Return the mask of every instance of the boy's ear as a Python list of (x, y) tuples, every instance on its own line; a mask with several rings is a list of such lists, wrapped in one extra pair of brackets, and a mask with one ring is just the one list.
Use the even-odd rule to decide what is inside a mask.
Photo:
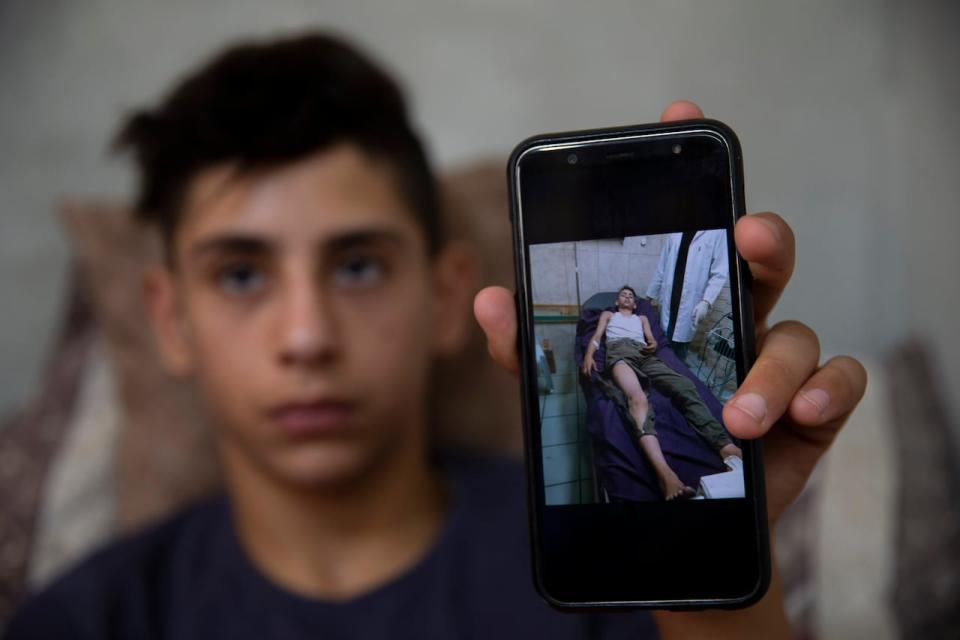
[(472, 302), (479, 285), (479, 261), (473, 249), (465, 243), (458, 241), (451, 241), (444, 247), (436, 258), (434, 268), (435, 274), (434, 343), (436, 351), (441, 356), (454, 355), (463, 348), (473, 328)]
[(160, 357), (166, 369), (174, 375), (186, 375), (192, 372), (193, 362), (183, 315), (182, 305), (169, 268), (158, 266), (149, 270), (144, 279), (144, 295)]

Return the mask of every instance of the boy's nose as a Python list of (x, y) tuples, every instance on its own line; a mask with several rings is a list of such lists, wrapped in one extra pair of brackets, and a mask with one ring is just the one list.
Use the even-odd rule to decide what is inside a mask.
[(313, 282), (289, 285), (280, 308), (280, 332), (279, 357), (282, 364), (290, 366), (318, 366), (330, 362), (336, 358), (339, 349), (336, 315), (329, 302)]

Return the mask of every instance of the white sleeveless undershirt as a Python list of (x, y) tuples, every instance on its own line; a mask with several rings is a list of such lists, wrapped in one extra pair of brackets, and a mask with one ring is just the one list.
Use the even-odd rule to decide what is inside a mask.
[(640, 316), (633, 314), (626, 316), (618, 312), (614, 312), (607, 325), (605, 333), (608, 342), (611, 341), (625, 338), (634, 340), (646, 346), (647, 343), (643, 331), (643, 327)]

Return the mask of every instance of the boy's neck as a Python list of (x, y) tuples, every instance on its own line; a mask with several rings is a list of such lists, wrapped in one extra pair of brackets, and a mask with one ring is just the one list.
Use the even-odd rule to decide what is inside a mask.
[(335, 490), (321, 491), (292, 487), (252, 467), (249, 460), (225, 444), (223, 452), (234, 525), (240, 544), (256, 567), (278, 585), (304, 596), (336, 600), (348, 599), (369, 592), (414, 565), (428, 550), (442, 525), (446, 506), (442, 483), (428, 463), (425, 448), (418, 441), (403, 444), (389, 451), (363, 478)]

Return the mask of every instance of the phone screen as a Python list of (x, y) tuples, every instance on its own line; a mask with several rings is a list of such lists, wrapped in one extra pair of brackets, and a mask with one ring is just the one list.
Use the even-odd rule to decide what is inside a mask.
[[(736, 341), (729, 285), (728, 233), (724, 228), (530, 246), (534, 330), (537, 367), (544, 496), (545, 505), (745, 498), (740, 443), (725, 430), (721, 415), (723, 403), (733, 395), (737, 385)], [(589, 373), (584, 373), (586, 357), (593, 361)]]
[(743, 209), (738, 150), (732, 133), (709, 126), (686, 125), (546, 140), (514, 155), (514, 219), (517, 242), (527, 431), (538, 582), (543, 593), (557, 604), (729, 602), (752, 596), (764, 581), (765, 524), (759, 454), (755, 445), (732, 438), (722, 423), (722, 407), (744, 376), (752, 354), (752, 333), (743, 321), (751, 311), (742, 282), (747, 276), (733, 244), (733, 225)]

